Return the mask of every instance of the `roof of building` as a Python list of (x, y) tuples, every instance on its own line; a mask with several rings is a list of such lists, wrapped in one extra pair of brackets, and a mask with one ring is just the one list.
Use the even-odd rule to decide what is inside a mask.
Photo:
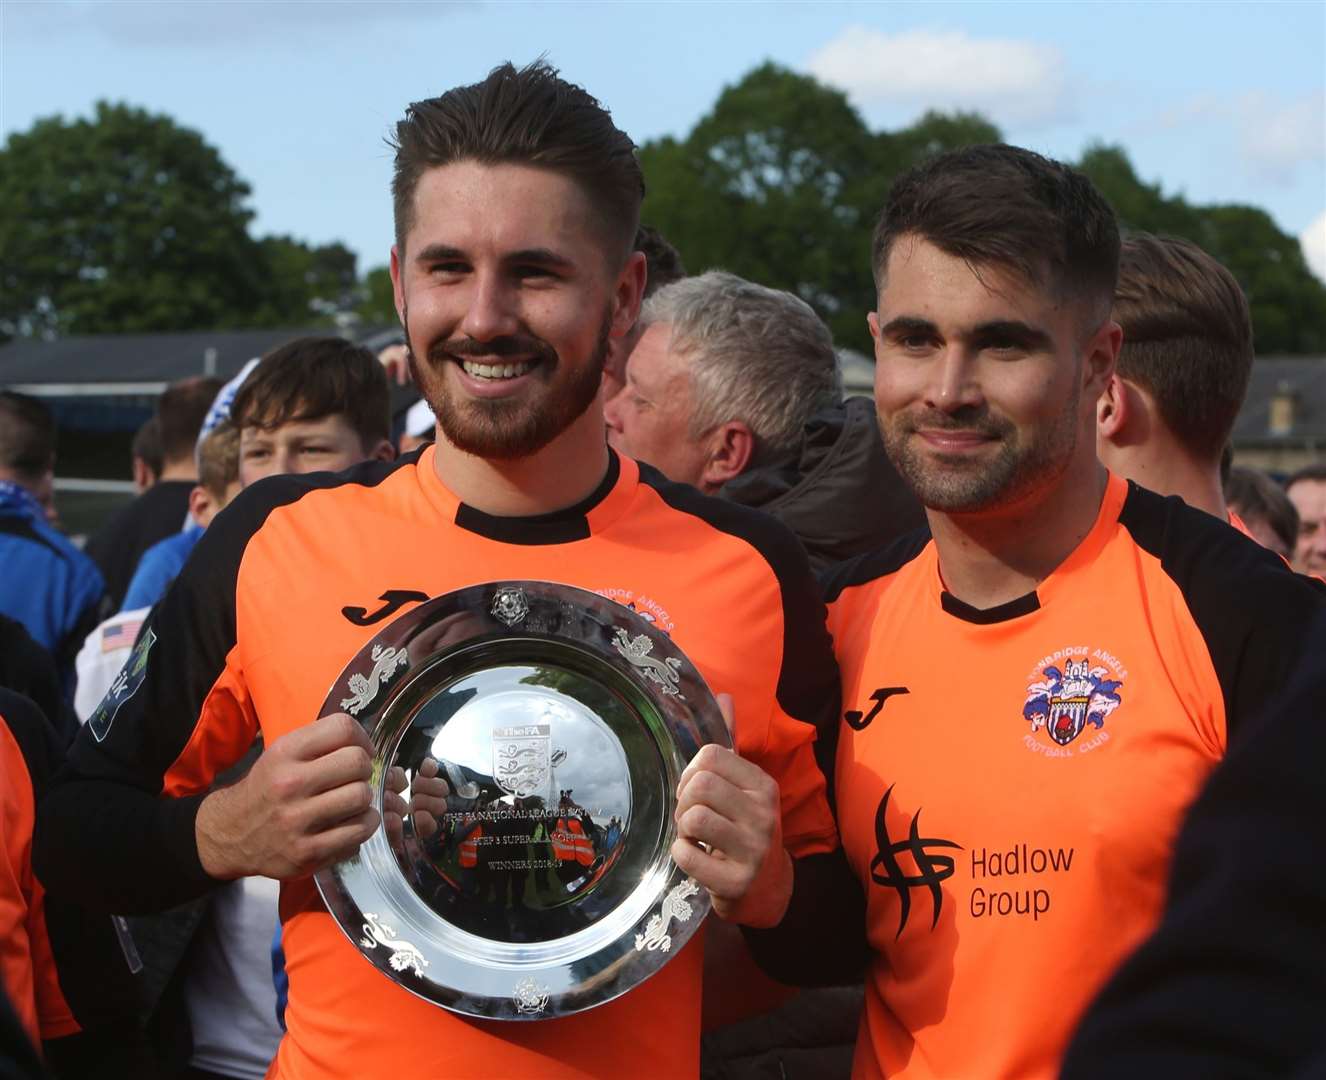
[[(304, 329), (290, 328), (247, 330), (71, 336), (50, 340), (20, 338), (0, 347), (0, 385), (50, 397), (92, 396), (160, 393), (168, 383), (194, 375), (216, 375), (226, 380), (236, 374), (246, 361), (300, 336), (334, 334), (335, 330), (324, 327)], [(355, 334), (356, 339), (377, 335)]]
[[(1326, 357), (1318, 356), (1261, 357), (1254, 363), (1245, 402), (1234, 427), (1232, 439), (1235, 446), (1262, 445), (1296, 446), (1301, 445), (1326, 445)], [(1273, 404), (1278, 399), (1289, 402), (1287, 408), (1282, 403), (1276, 420), (1289, 419), (1288, 430), (1273, 431), (1272, 418)]]

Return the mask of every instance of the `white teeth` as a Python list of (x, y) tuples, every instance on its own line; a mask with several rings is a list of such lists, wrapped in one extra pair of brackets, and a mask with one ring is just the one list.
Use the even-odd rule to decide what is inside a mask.
[(466, 359), (462, 361), (464, 370), (472, 376), (488, 379), (494, 379), (513, 378), (524, 374), (531, 370), (536, 365), (534, 361), (500, 364), (485, 364)]

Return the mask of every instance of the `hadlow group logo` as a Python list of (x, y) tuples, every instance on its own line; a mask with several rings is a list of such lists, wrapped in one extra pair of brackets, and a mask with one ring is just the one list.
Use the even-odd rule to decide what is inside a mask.
[(1110, 738), (1104, 730), (1106, 720), (1122, 703), (1121, 691), (1127, 674), (1119, 660), (1105, 650), (1083, 647), (1061, 650), (1041, 660), (1031, 678), (1022, 712), (1032, 731), (1025, 738), (1029, 748), (1056, 757), (1074, 756), (1070, 747), (1089, 726), (1097, 736), (1077, 748), (1082, 752), (1097, 748)]

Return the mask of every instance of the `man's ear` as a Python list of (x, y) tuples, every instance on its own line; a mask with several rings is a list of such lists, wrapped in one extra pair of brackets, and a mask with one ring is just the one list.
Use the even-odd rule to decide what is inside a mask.
[(617, 278), (612, 301), (610, 334), (614, 337), (623, 337), (632, 329), (638, 318), (647, 278), (646, 258), (642, 252), (634, 251), (628, 258)]
[(1117, 360), (1123, 338), (1123, 330), (1117, 322), (1107, 319), (1096, 332), (1086, 347), (1083, 368), (1083, 379), (1084, 391), (1094, 396), (1103, 393), (1106, 384), (1115, 374)]
[(1128, 424), (1130, 407), (1129, 396), (1123, 380), (1116, 374), (1111, 374), (1096, 403), (1097, 428), (1098, 436), (1111, 441), (1117, 441), (1120, 434)]
[(711, 432), (708, 438), (709, 451), (700, 479), (700, 490), (708, 494), (715, 492), (728, 482), (741, 474), (749, 465), (755, 450), (755, 436), (743, 421), (733, 420), (722, 424)]
[(397, 455), (394, 445), (388, 439), (382, 439), (377, 443), (367, 455), (366, 460), (391, 461), (395, 459)]
[(188, 513), (193, 522), (201, 528), (206, 529), (209, 525), (218, 508), (212, 495), (202, 484), (193, 486), (190, 492), (188, 503)]

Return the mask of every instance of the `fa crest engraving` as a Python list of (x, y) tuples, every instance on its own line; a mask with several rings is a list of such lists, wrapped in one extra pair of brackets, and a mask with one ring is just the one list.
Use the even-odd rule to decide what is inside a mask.
[(547, 793), (554, 759), (551, 744), (551, 727), (548, 723), (495, 728), (492, 737), (494, 779), (502, 791), (518, 798)]
[(508, 587), (499, 590), (494, 597), (491, 609), (492, 615), (509, 628), (522, 621), (529, 613), (528, 599), (521, 588)]
[(647, 679), (660, 687), (665, 695), (685, 700), (679, 689), (681, 661), (672, 657), (661, 659), (651, 656), (654, 642), (643, 633), (631, 639), (624, 629), (618, 628), (615, 632), (614, 648), (625, 658)]
[(352, 695), (341, 701), (341, 706), (352, 715), (356, 715), (371, 703), (378, 693), (381, 687), (397, 670), (408, 662), (406, 648), (375, 645), (370, 655), (375, 665), (367, 678), (361, 673), (352, 674), (347, 682)]

